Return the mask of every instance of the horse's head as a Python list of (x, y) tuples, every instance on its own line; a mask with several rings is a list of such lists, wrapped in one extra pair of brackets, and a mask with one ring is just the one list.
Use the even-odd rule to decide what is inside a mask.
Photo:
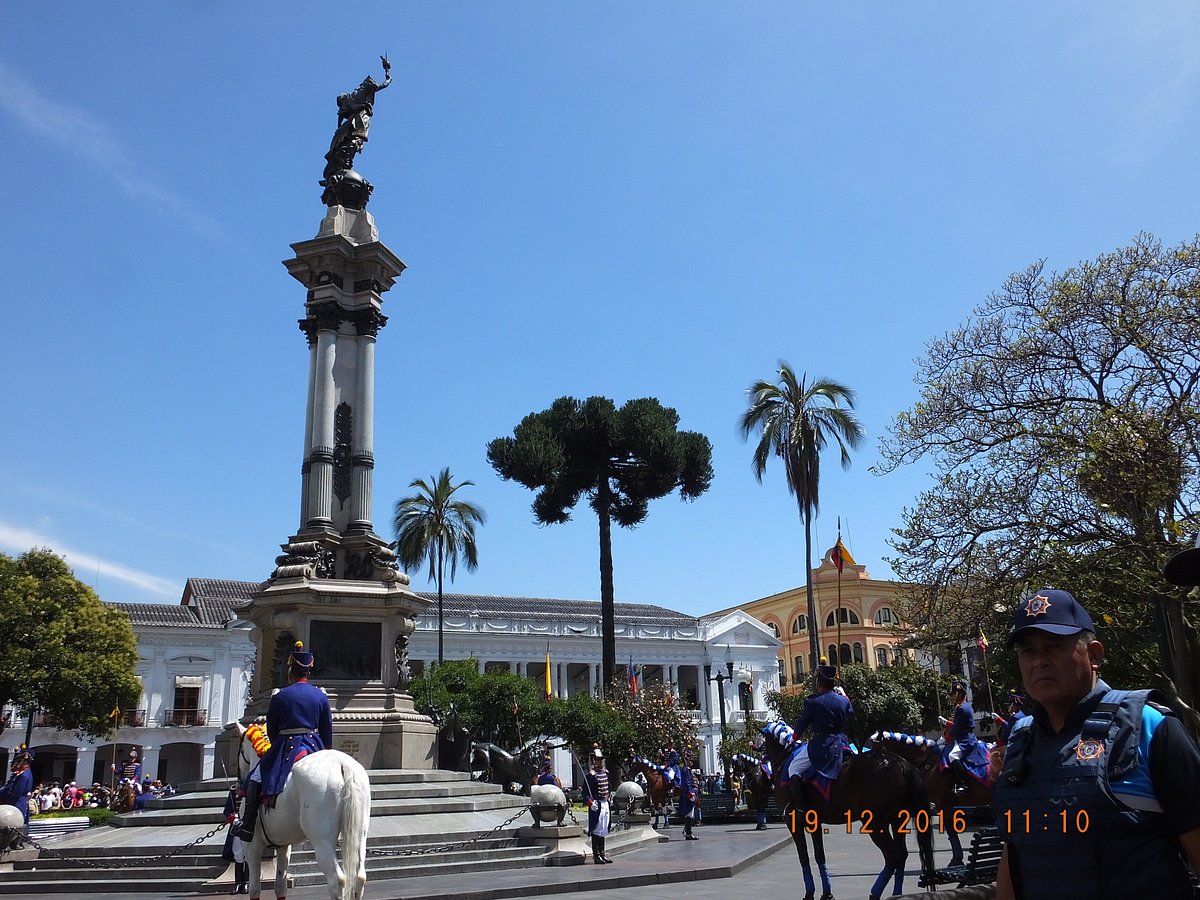
[(253, 723), (246, 728), (237, 722), (239, 737), (237, 763), (239, 780), (243, 782), (258, 763), (260, 758), (270, 747), (270, 742), (266, 734), (265, 728), (260, 723)]

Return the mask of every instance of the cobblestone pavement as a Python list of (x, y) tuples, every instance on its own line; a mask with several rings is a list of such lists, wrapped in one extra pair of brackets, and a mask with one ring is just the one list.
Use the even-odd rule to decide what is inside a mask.
[[(712, 823), (696, 829), (699, 841), (685, 842), (678, 826), (665, 831), (671, 841), (616, 856), (611, 866), (546, 867), (454, 875), (368, 881), (364, 900), (542, 900), (556, 894), (567, 900), (595, 900), (617, 896), (622, 900), (662, 900), (665, 887), (672, 900), (728, 900), (731, 896), (756, 898), (804, 896), (801, 872), (790, 836), (783, 824), (772, 824), (766, 831), (756, 831), (751, 823)], [(831, 827), (825, 845), (835, 895), (841, 900), (866, 897), (882, 863), (880, 855), (868, 837)], [(4, 890), (0, 873), (0, 894), (15, 898), (115, 900), (136, 900), (140, 895), (121, 891), (114, 883), (112, 892), (57, 894), (17, 894)], [(287, 900), (328, 900), (329, 892), (324, 884), (290, 888)], [(916, 839), (909, 839), (909, 872), (904, 882), (905, 893), (918, 893)], [(943, 835), (935, 840), (935, 863), (942, 867), (949, 862), (949, 848)], [(171, 900), (214, 900), (229, 894), (170, 894)], [(262, 897), (275, 897), (268, 887)], [(883, 895), (892, 894), (890, 884)]]

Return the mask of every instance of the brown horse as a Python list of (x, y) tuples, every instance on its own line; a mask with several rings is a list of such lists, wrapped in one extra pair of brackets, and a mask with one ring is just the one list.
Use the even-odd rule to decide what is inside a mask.
[(117, 786), (112, 808), (118, 813), (125, 813), (133, 811), (136, 807), (136, 805), (139, 794), (133, 782), (127, 782)]
[(804, 834), (811, 835), (823, 887), (822, 900), (833, 900), (832, 888), (824, 857), (822, 825), (845, 826), (849, 831), (857, 821), (859, 834), (866, 833), (884, 857), (884, 866), (871, 889), (870, 900), (879, 900), (889, 880), (893, 880), (893, 896), (902, 894), (907, 855), (906, 835), (915, 830), (922, 872), (933, 872), (933, 837), (930, 829), (917, 827), (917, 812), (928, 812), (929, 796), (919, 771), (899, 757), (880, 749), (846, 757), (838, 777), (830, 784), (828, 795), (807, 781), (789, 780), (787, 768), (795, 747), (791, 728), (779, 721), (762, 729), (767, 738), (765, 751), (774, 771), (776, 805), (784, 811), (800, 859), (806, 888), (805, 900), (814, 900), (815, 884), (809, 864)]
[(878, 732), (871, 737), (873, 744), (902, 758), (922, 772), (932, 805), (942, 813), (942, 821), (951, 846), (951, 866), (963, 865), (963, 850), (958, 832), (962, 829), (954, 827), (954, 814), (957, 809), (991, 806), (993, 787), (973, 776), (966, 777), (966, 791), (955, 793), (955, 778), (949, 769), (941, 765), (941, 746), (932, 739), (895, 732)]
[(631, 778), (640, 773), (645, 777), (647, 784), (646, 794), (653, 813), (652, 827), (656, 827), (661, 817), (664, 827), (669, 824), (668, 805), (677, 805), (680, 797), (680, 788), (667, 779), (664, 774), (643, 757), (633, 756), (626, 765), (626, 771)]
[(732, 757), (731, 768), (740, 778), (748, 807), (756, 812), (757, 820), (756, 830), (766, 830), (767, 806), (775, 789), (773, 781), (766, 776), (759, 761), (748, 755), (740, 753)]

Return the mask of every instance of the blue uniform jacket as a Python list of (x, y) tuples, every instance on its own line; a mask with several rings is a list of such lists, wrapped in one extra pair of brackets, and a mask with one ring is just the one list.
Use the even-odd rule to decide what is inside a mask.
[(844, 731), (847, 720), (853, 713), (853, 706), (847, 698), (833, 691), (828, 691), (810, 697), (806, 700), (794, 729), (797, 740), (808, 728), (812, 729), (812, 736), (808, 746), (810, 765), (826, 778), (837, 778), (841, 767), (844, 747), (847, 742)]
[(27, 831), (30, 813), (29, 809), (28, 798), (33, 788), (33, 780), (32, 771), (27, 768), (21, 772), (10, 777), (0, 790), (0, 804), (13, 806), (21, 810)]
[(950, 740), (961, 744), (965, 750), (972, 748), (977, 742), (973, 709), (965, 700), (955, 710), (950, 730)]
[(279, 794), (295, 761), (307, 754), (328, 748), (333, 743), (331, 710), (327, 696), (318, 688), (305, 681), (298, 681), (280, 690), (272, 699), (266, 715), (267, 733), (272, 745), (259, 763), (262, 770), (262, 794), (269, 797)]

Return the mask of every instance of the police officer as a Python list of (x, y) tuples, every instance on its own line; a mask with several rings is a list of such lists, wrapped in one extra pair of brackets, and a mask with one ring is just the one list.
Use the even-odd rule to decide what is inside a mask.
[(852, 704), (846, 696), (835, 691), (836, 669), (829, 665), (818, 665), (816, 669), (816, 694), (806, 699), (794, 729), (796, 739), (800, 740), (805, 731), (811, 728), (812, 738), (792, 757), (787, 776), (807, 779), (817, 774), (836, 780), (840, 771), (844, 750), (848, 743), (845, 733), (846, 722), (853, 713)]
[(33, 777), (31, 769), (34, 754), (23, 744), (14, 750), (10, 777), (0, 789), (0, 805), (9, 805), (17, 808), (22, 812), (27, 836), (30, 814), (29, 797), (33, 789)]
[(997, 877), (997, 900), (1147, 896), (1191, 900), (1192, 890), (1180, 851), (1195, 870), (1200, 871), (1200, 805), (1194, 801), (1200, 778), (1200, 753), (1181, 724), (1153, 691), (1114, 691), (1098, 675), (1104, 652), (1089, 614), (1067, 590), (1044, 589), (1024, 600), (1016, 609), (1008, 644), (1014, 645), (1031, 713), (1013, 725), (992, 805), (1006, 842)]
[(313, 654), (304, 650), (303, 642), (297, 641), (289, 657), (289, 684), (272, 697), (266, 715), (266, 728), (271, 745), (249, 777), (242, 824), (237, 835), (247, 842), (253, 840), (261, 799), (274, 797), (281, 792), (294, 763), (305, 755), (331, 747), (333, 741), (331, 708), (326, 694), (307, 680), (314, 665)]

